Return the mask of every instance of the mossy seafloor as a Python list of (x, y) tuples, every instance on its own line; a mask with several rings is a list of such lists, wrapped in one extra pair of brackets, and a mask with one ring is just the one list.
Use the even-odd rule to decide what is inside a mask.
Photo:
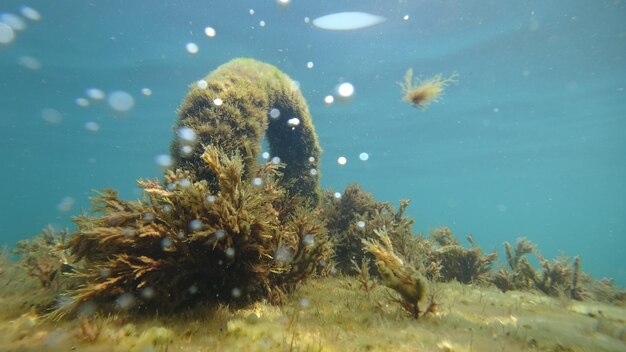
[(368, 293), (360, 289), (357, 279), (341, 276), (311, 280), (297, 289), (282, 306), (259, 303), (240, 309), (232, 309), (226, 306), (199, 306), (180, 315), (145, 317), (123, 313), (54, 322), (43, 320), (31, 311), (30, 303), (40, 300), (45, 291), (19, 267), (6, 267), (0, 279), (0, 349), (4, 351), (195, 351), (478, 351), (624, 351), (626, 347), (626, 307), (548, 297), (539, 293), (510, 291), (505, 294), (493, 287), (488, 288), (452, 283), (437, 284), (432, 288), (438, 305), (434, 313), (415, 320), (391, 298), (390, 290), (378, 284)]

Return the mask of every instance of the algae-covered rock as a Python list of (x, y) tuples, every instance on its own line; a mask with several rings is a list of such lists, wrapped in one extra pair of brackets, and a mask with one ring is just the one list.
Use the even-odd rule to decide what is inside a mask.
[(285, 187), (290, 194), (302, 196), (316, 205), (320, 196), (319, 173), (310, 170), (319, 171), (319, 158), (321, 151), (307, 105), (299, 89), (293, 80), (274, 66), (251, 59), (239, 58), (222, 65), (202, 80), (193, 84), (179, 110), (179, 116), (174, 128), (177, 133), (183, 129), (191, 129), (197, 138), (191, 141), (185, 136), (175, 138), (171, 144), (171, 151), (174, 161), (174, 168), (192, 171), (199, 179), (207, 180), (213, 190), (217, 190), (216, 174), (199, 159), (207, 145), (219, 146), (227, 155), (241, 154), (245, 165), (245, 178), (253, 178), (257, 169), (263, 138), (267, 139), (271, 156), (276, 157), (285, 165), (279, 184)]

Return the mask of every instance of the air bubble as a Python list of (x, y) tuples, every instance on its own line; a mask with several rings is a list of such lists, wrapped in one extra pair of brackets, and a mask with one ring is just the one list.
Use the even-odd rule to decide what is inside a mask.
[(208, 197), (207, 195), (207, 200), (210, 204), (211, 203), (215, 202), (216, 198), (216, 196), (214, 195), (209, 195)]
[(134, 98), (128, 93), (124, 91), (115, 91), (110, 93), (108, 97), (108, 103), (111, 108), (116, 111), (121, 112), (128, 112), (133, 108), (134, 104)]
[(293, 259), (293, 255), (292, 251), (288, 248), (284, 246), (279, 246), (276, 250), (274, 254), (274, 258), (275, 260), (280, 262), (287, 263), (291, 262)]
[(344, 165), (347, 163), (347, 158), (343, 156), (342, 156), (337, 159), (338, 164), (343, 166)]
[(40, 61), (37, 59), (33, 57), (29, 56), (22, 56), (18, 58), (18, 64), (24, 67), (32, 70), (36, 70), (41, 69), (42, 65)]
[(314, 236), (312, 234), (308, 234), (304, 236), (303, 240), (302, 240), (304, 245), (309, 246), (314, 244)]
[(265, 27), (266, 26), (266, 22), (262, 20), (259, 22), (259, 26), (261, 27)]
[(306, 63), (306, 65), (308, 69), (312, 69), (314, 67), (314, 63), (310, 61)]
[(63, 119), (63, 115), (57, 110), (52, 108), (46, 108), (41, 111), (41, 116), (43, 120), (49, 123), (53, 124), (57, 124), (61, 123)]
[(173, 160), (171, 156), (166, 154), (160, 154), (162, 155), (157, 155), (155, 158), (155, 163), (159, 166), (163, 168), (168, 168), (172, 166), (173, 164)]
[(186, 156), (188, 156), (192, 154), (193, 150), (192, 146), (188, 145), (183, 145), (180, 149), (181, 153)]
[(310, 174), (313, 176), (317, 175), (318, 173), (317, 169), (313, 168), (311, 169), (310, 170)]
[(269, 160), (270, 154), (269, 152), (268, 152), (263, 152), (262, 154), (262, 158), (267, 160), (268, 158)]
[(185, 47), (188, 53), (193, 55), (198, 53), (199, 49), (198, 45), (192, 42), (188, 42)]
[(344, 98), (348, 98), (352, 96), (354, 93), (354, 87), (351, 83), (347, 82), (341, 84), (337, 87), (337, 91), (338, 95)]
[(182, 188), (186, 188), (190, 186), (192, 184), (190, 179), (186, 178), (180, 180), (176, 183)]
[(277, 156), (273, 157), (272, 156), (271, 163), (277, 165), (275, 164), (279, 164), (281, 161), (281, 159)]
[(26, 18), (33, 21), (37, 21), (41, 20), (41, 14), (36, 10), (30, 7), (26, 6), (22, 6), (20, 9), (21, 14)]
[(275, 108), (272, 108), (269, 113), (271, 118), (276, 119), (280, 116), (280, 110)]
[(176, 132), (179, 139), (181, 143), (187, 145), (193, 144), (197, 141), (197, 136), (194, 130), (190, 128), (186, 127), (181, 127)]
[(8, 25), (4, 23), (0, 22), (0, 44), (7, 44), (11, 43), (14, 39), (15, 38), (15, 34), (12, 28)]
[(208, 37), (212, 38), (216, 36), (216, 30), (214, 28), (210, 27), (206, 27), (204, 30), (204, 32)]
[(222, 230), (217, 230), (216, 229), (215, 234), (216, 239), (220, 240), (224, 238), (225, 238), (225, 232)]
[(156, 217), (155, 216), (153, 213), (149, 212), (147, 213), (145, 213), (143, 217), (143, 220), (149, 222), (154, 221)]
[(75, 99), (75, 103), (79, 106), (84, 107), (88, 107), (90, 104), (89, 100), (85, 98), (81, 97)]
[(149, 88), (143, 88), (141, 91), (144, 96), (151, 96), (152, 94), (152, 90)]
[(141, 288), (140, 294), (142, 298), (148, 300), (154, 298), (156, 294), (156, 291), (151, 287), (146, 287), (142, 289)]
[(299, 125), (300, 124), (300, 120), (299, 119), (294, 117), (294, 118), (289, 119), (287, 122), (288, 126), (293, 128)]
[(363, 161), (366, 161), (370, 158), (369, 157), (368, 153), (363, 152), (359, 154), (359, 159)]
[(169, 238), (163, 238), (161, 242), (161, 246), (164, 251), (170, 251), (174, 249), (172, 240)]
[(100, 130), (100, 126), (98, 123), (91, 121), (90, 122), (86, 122), (84, 126), (87, 131), (92, 132), (97, 132)]
[(127, 310), (131, 308), (135, 303), (135, 297), (130, 293), (125, 293), (121, 295), (115, 300), (115, 304), (118, 309), (123, 310)]
[(213, 104), (217, 106), (221, 106), (223, 104), (223, 100), (219, 98), (215, 98), (213, 101)]
[(75, 203), (75, 199), (72, 197), (66, 196), (68, 197), (64, 197), (58, 204), (57, 207), (58, 211), (66, 213), (70, 211), (73, 207)]
[(235, 255), (235, 249), (231, 247), (230, 247), (225, 250), (225, 255), (229, 258), (233, 258)]
[(237, 288), (233, 288), (231, 292), (232, 297), (234, 298), (238, 298), (240, 297), (242, 293), (241, 289)]
[(258, 186), (262, 185), (262, 179), (258, 177), (254, 177), (256, 178), (253, 178), (252, 183), (253, 185)]
[(89, 88), (85, 92), (88, 97), (94, 100), (103, 100), (105, 97), (105, 93), (101, 90), (97, 88)]
[(190, 222), (189, 227), (192, 232), (202, 229), (203, 223), (202, 221), (198, 219), (195, 219)]
[(364, 221), (358, 221), (357, 224), (357, 226), (361, 229), (365, 228), (365, 224), (366, 225)]
[(334, 198), (337, 199), (341, 199), (342, 196), (341, 193), (337, 192), (334, 193)]
[(324, 101), (325, 105), (329, 105), (333, 104), (334, 100), (334, 97), (331, 95), (327, 95), (324, 99)]
[(208, 86), (208, 82), (205, 80), (203, 79), (196, 81), (198, 88), (202, 89), (206, 89)]

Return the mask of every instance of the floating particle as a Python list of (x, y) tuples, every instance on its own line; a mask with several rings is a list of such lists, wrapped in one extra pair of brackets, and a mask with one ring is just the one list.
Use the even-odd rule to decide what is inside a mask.
[(185, 47), (188, 53), (193, 55), (198, 53), (199, 49), (198, 45), (192, 42), (188, 42)]
[(363, 161), (367, 161), (369, 158), (369, 154), (365, 152), (363, 152), (359, 154), (359, 159)]
[(314, 63), (310, 61), (306, 63), (306, 65), (308, 69), (312, 69), (314, 67)]
[(266, 26), (266, 22), (262, 20), (259, 22), (259, 26), (261, 27), (265, 27)]
[(41, 17), (40, 13), (36, 10), (30, 7), (26, 6), (22, 6), (20, 9), (21, 14), (26, 18), (33, 21), (38, 21), (42, 18)]
[(362, 12), (341, 12), (320, 17), (313, 20), (313, 25), (319, 28), (329, 30), (354, 30), (369, 27), (383, 22), (386, 20), (384, 17)]
[(103, 100), (105, 97), (105, 93), (101, 90), (97, 88), (89, 88), (85, 92), (88, 97), (94, 100)]
[(171, 156), (167, 154), (160, 154), (162, 155), (157, 155), (155, 158), (155, 163), (159, 166), (163, 168), (168, 168), (172, 166), (173, 164), (173, 160)]
[[(97, 311), (97, 305), (93, 302), (91, 302), (87, 301), (89, 302), (84, 302), (80, 304), (79, 308), (77, 310), (76, 315), (79, 317), (89, 317), (94, 315)], [(48, 343), (45, 344), (48, 345)]]
[(235, 249), (231, 247), (230, 247), (225, 250), (225, 254), (227, 257), (232, 258), (235, 256)]
[(334, 101), (334, 97), (331, 95), (327, 95), (324, 99), (325, 106), (326, 105), (331, 105)]
[(252, 183), (253, 185), (258, 186), (262, 185), (262, 179), (258, 177), (254, 177), (256, 178), (253, 178)]
[(204, 30), (204, 32), (208, 37), (212, 38), (216, 36), (216, 30), (214, 28), (210, 27), (206, 27)]
[(208, 86), (208, 82), (203, 79), (199, 80), (198, 79), (197, 84), (198, 88), (202, 89), (206, 89)]
[(110, 93), (107, 100), (110, 107), (114, 110), (120, 112), (127, 112), (131, 110), (134, 106), (134, 98), (128, 93), (124, 91), (115, 91)]
[(193, 150), (192, 146), (188, 145), (183, 145), (180, 149), (181, 153), (186, 156), (188, 156), (192, 154)]
[(288, 126), (293, 128), (299, 125), (300, 124), (300, 120), (299, 119), (294, 117), (294, 118), (289, 119), (287, 122)]
[(343, 156), (342, 156), (338, 158), (337, 161), (339, 165), (345, 165), (347, 162), (347, 158)]
[(90, 104), (89, 100), (85, 98), (81, 97), (75, 99), (75, 103), (79, 106), (84, 107), (88, 107)]
[(354, 93), (354, 87), (351, 83), (347, 82), (344, 82), (337, 87), (337, 94), (343, 98), (347, 98), (351, 97)]
[(178, 129), (176, 133), (180, 142), (185, 145), (189, 145), (194, 144), (197, 140), (197, 136), (194, 130), (188, 127), (182, 127)]
[(339, 199), (341, 199), (342, 196), (341, 193), (337, 192), (334, 193), (334, 198)]
[(276, 156), (274, 158), (273, 156), (271, 160), (272, 164), (279, 164), (281, 161), (280, 157)]
[(15, 38), (15, 34), (12, 28), (8, 25), (4, 23), (0, 22), (0, 44), (7, 44), (11, 43), (14, 39)]
[(234, 298), (238, 298), (240, 297), (242, 293), (241, 289), (237, 288), (233, 288), (231, 292), (232, 297)]
[(207, 196), (207, 201), (210, 203), (214, 203), (216, 199), (216, 196), (214, 195), (211, 195)]
[(224, 238), (225, 238), (225, 232), (222, 230), (216, 230), (214, 234), (215, 234), (216, 239), (220, 240)]
[(36, 70), (41, 69), (42, 65), (40, 61), (37, 59), (33, 57), (29, 56), (20, 56), (18, 59), (18, 63), (19, 65), (32, 70)]
[(280, 116), (280, 110), (276, 108), (272, 108), (269, 114), (271, 118), (276, 119)]
[(151, 96), (152, 94), (152, 90), (149, 88), (143, 88), (141, 91), (144, 96)]
[(202, 221), (198, 219), (193, 219), (195, 220), (190, 221), (189, 227), (192, 232), (194, 232), (201, 229), (203, 227), (203, 223)]
[(61, 123), (63, 119), (63, 115), (57, 110), (52, 108), (45, 108), (41, 110), (41, 116), (43, 120), (49, 123), (53, 124), (57, 124)]
[(262, 154), (262, 158), (267, 160), (268, 158), (269, 160), (270, 154), (269, 152), (268, 152), (263, 152)]
[(57, 205), (57, 210), (64, 213), (71, 211), (75, 203), (75, 199), (72, 197), (68, 196), (61, 199), (61, 200)]
[(85, 129), (90, 132), (97, 132), (100, 130), (100, 126), (97, 122), (89, 121), (91, 122), (86, 122), (84, 125)]
[(293, 255), (292, 251), (288, 248), (284, 246), (279, 246), (276, 250), (274, 254), (274, 258), (275, 260), (280, 262), (287, 263), (291, 262), (293, 259)]
[(20, 17), (14, 14), (8, 13), (3, 13), (5, 14), (0, 14), (0, 23), (3, 23), (7, 25), (14, 31), (21, 31), (25, 29), (26, 29), (27, 25), (25, 21)]
[(303, 241), (303, 244), (307, 246), (315, 244), (314, 243), (314, 236), (312, 234), (309, 234), (305, 235), (302, 241)]
[(217, 106), (221, 106), (223, 104), (223, 100), (219, 98), (215, 98), (213, 101), (213, 104)]
[(317, 175), (318, 173), (317, 169), (313, 168), (311, 169), (310, 170), (310, 174), (313, 176)]
[(365, 228), (365, 222), (363, 221), (358, 221), (357, 224), (357, 226), (361, 229)]
[(154, 298), (156, 294), (156, 291), (151, 287), (146, 287), (142, 289), (141, 288), (140, 293), (141, 297), (148, 300)]
[(130, 293), (125, 293), (121, 295), (115, 300), (115, 304), (118, 309), (123, 310), (127, 310), (131, 308), (135, 303), (135, 297)]

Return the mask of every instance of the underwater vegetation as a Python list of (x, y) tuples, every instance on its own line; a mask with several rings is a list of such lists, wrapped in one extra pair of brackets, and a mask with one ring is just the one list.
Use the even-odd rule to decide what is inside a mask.
[(426, 110), (430, 104), (439, 100), (444, 92), (445, 87), (449, 85), (458, 83), (458, 73), (456, 72), (452, 73), (448, 78), (444, 78), (442, 74), (438, 74), (428, 79), (413, 79), (413, 69), (409, 68), (405, 74), (403, 81), (399, 82), (403, 95), (403, 100), (412, 104), (413, 107), (418, 108), (422, 110)]

